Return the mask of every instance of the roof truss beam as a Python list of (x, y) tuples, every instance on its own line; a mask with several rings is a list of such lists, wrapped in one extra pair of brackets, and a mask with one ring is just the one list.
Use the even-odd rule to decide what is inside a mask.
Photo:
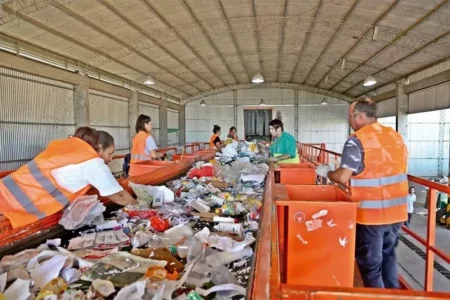
[(280, 70), (282, 55), (283, 57), (283, 51), (285, 40), (285, 25), (286, 21), (285, 20), (287, 15), (288, 5), (288, 0), (285, 0), (284, 5), (283, 18), (281, 22), (281, 37), (280, 44), (278, 52), (277, 71), (276, 81), (277, 83), (280, 75), (280, 74), (281, 68)]
[(333, 90), (338, 84), (344, 80), (350, 75), (364, 65), (371, 61), (376, 57), (387, 49), (410, 31), (423, 22), (430, 16), (440, 9), (441, 7), (450, 1), (450, 0), (444, 0), (436, 6), (430, 11), (418, 20), (411, 25), (405, 30), (384, 47), (378, 51), (368, 59), (361, 63), (355, 68), (346, 75), (343, 77), (333, 85), (329, 90)]

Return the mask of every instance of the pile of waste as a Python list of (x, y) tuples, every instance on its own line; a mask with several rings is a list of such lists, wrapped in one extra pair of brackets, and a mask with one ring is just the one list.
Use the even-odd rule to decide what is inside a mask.
[(259, 162), (255, 155), (240, 155), (224, 160), (218, 159), (211, 163), (199, 163), (188, 172), (187, 176), (172, 181), (163, 186), (148, 186), (130, 183), (140, 205), (129, 206), (111, 212), (94, 196), (79, 197), (65, 211), (59, 223), (71, 232), (70, 238), (49, 240), (35, 249), (28, 249), (13, 255), (3, 257), (0, 262), (0, 299), (35, 299), (39, 300), (72, 299), (121, 299), (244, 299), (249, 280), (259, 216), (261, 209), (265, 177), (268, 171), (268, 165)]

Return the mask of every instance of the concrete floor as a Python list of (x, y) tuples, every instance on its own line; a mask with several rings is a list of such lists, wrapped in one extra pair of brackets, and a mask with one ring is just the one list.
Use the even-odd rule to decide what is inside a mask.
[[(411, 285), (414, 289), (423, 290), (425, 269), (425, 260), (412, 250), (404, 242), (400, 242), (397, 251), (397, 259), (399, 266), (399, 272)], [(415, 209), (410, 226), (412, 230), (425, 239), (427, 232), (427, 210), (424, 206), (427, 190), (420, 186), (410, 184), (416, 187), (417, 200), (415, 204)], [(438, 225), (436, 227), (436, 247), (443, 251), (450, 256), (450, 230)], [(433, 287), (435, 291), (443, 291), (450, 292), (450, 279), (441, 274), (435, 267)], [(425, 247), (418, 242), (404, 231), (401, 232), (403, 237), (410, 241), (420, 249), (425, 252)], [(435, 262), (440, 263), (450, 273), (450, 265), (435, 255)]]

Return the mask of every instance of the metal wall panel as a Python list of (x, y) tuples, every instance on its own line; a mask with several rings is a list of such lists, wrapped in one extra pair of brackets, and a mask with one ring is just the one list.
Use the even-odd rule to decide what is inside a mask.
[(422, 71), (412, 75), (409, 77), (410, 83), (420, 80), (424, 79), (450, 69), (450, 63), (447, 61), (432, 67), (426, 69)]
[(409, 95), (409, 113), (417, 113), (450, 108), (450, 83), (447, 83), (416, 92)]
[(157, 145), (159, 146), (159, 126), (160, 128), (159, 119), (159, 106), (143, 102), (139, 102), (139, 114), (144, 114), (150, 116), (152, 121), (152, 135), (154, 138)]
[(377, 116), (380, 118), (387, 117), (396, 116), (397, 112), (396, 107), (396, 98), (390, 98), (390, 99), (382, 101), (378, 103), (377, 104)]
[(0, 68), (0, 171), (16, 169), (27, 162), (44, 149), (51, 140), (65, 138), (75, 130), (73, 96), (73, 87), (67, 84), (11, 70)]
[(168, 143), (170, 146), (175, 145), (179, 145), (179, 124), (178, 122), (179, 112), (175, 110), (169, 109), (168, 110)]
[(128, 99), (121, 97), (95, 91), (90, 91), (89, 98), (89, 104), (90, 122), (91, 126), (99, 130), (103, 130), (108, 132), (115, 138), (116, 151), (129, 151), (130, 147), (131, 139), (129, 135), (128, 110)]

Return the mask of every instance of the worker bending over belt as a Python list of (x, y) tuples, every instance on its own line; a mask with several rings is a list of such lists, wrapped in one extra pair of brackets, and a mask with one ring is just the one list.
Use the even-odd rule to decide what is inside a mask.
[(45, 150), (39, 154), (30, 162), (4, 178), (0, 182), (0, 212), (8, 218), (14, 228), (32, 223), (51, 215), (63, 209), (78, 197), (85, 194), (92, 185), (98, 190), (100, 195), (120, 205), (137, 204), (136, 200), (126, 191), (122, 188), (112, 174), (106, 163), (110, 162), (115, 149), (114, 140), (112, 136), (105, 132), (99, 133), (94, 129), (87, 127), (79, 127), (71, 138), (51, 141)]
[(316, 169), (316, 173), (321, 176), (330, 178), (334, 182), (345, 184), (350, 180), (352, 199), (361, 203), (357, 210), (356, 243), (355, 256), (365, 287), (384, 288), (400, 288), (398, 278), (395, 248), (398, 242), (398, 232), (407, 217), (408, 182), (407, 177), (407, 149), (400, 134), (391, 128), (380, 125), (376, 118), (376, 105), (374, 101), (365, 96), (357, 99), (349, 107), (349, 123), (355, 132), (345, 143), (340, 167), (336, 171), (331, 171), (329, 166), (321, 165)]
[(274, 137), (274, 141), (270, 148), (270, 152), (271, 156), (268, 161), (272, 162), (285, 163), (300, 163), (300, 162), (297, 150), (297, 144), (294, 137), (288, 133), (284, 131), (284, 127), (283, 122), (277, 119), (273, 119), (269, 124), (270, 134)]
[(132, 141), (131, 156), (131, 163), (135, 163), (141, 161), (146, 161), (154, 159), (159, 159), (163, 157), (163, 154), (157, 152), (157, 146), (154, 139), (151, 134), (152, 128), (151, 117), (146, 115), (140, 114), (136, 122), (135, 129), (137, 134), (134, 137)]
[(216, 125), (214, 125), (213, 130), (213, 135), (211, 136), (209, 145), (211, 149), (220, 149), (226, 146), (225, 145), (220, 139), (221, 131), (221, 130), (220, 126)]

